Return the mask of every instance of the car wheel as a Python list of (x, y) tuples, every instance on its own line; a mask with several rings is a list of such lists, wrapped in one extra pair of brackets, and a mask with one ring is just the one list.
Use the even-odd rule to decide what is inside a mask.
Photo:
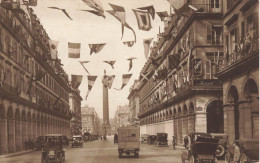
[(223, 146), (222, 145), (218, 145), (216, 151), (216, 155), (218, 158), (222, 158), (224, 156), (225, 152), (225, 150)]
[(244, 154), (242, 154), (240, 158), (240, 162), (244, 162), (242, 163), (247, 162), (249, 161), (247, 156)]

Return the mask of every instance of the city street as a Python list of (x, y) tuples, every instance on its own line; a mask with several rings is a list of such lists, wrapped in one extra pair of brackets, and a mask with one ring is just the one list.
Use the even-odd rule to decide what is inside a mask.
[[(130, 158), (124, 157), (120, 159), (118, 158), (117, 145), (113, 145), (113, 138), (109, 136), (107, 141), (100, 141), (102, 140), (89, 142), (84, 143), (84, 148), (66, 148), (66, 158), (65, 162), (68, 163), (76, 163), (74, 162), (81, 163), (85, 162), (96, 163), (100, 163), (107, 162), (105, 163), (123, 162), (121, 163), (127, 162), (131, 162), (160, 163), (181, 163), (181, 150), (173, 150), (171, 146), (169, 147), (156, 147), (153, 145), (141, 144), (140, 158)], [(40, 163), (41, 153), (40, 151), (36, 151), (30, 153), (18, 156), (11, 157), (5, 158), (0, 159), (0, 163)], [(217, 161), (221, 163), (225, 161)]]

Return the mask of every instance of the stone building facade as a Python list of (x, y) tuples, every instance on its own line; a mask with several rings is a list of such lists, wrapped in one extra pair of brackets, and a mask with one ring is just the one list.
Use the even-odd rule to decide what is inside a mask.
[(24, 142), (29, 139), (36, 141), (37, 136), (42, 136), (49, 133), (59, 133), (69, 136), (70, 130), (70, 124), (71, 114), (69, 110), (69, 96), (70, 88), (67, 75), (62, 68), (60, 61), (53, 61), (49, 60), (50, 56), (49, 39), (48, 35), (42, 26), (39, 20), (31, 8), (28, 8), (29, 15), (25, 14), (23, 15), (16, 12), (4, 9), (0, 7), (0, 90), (0, 154), (20, 151), (25, 149)]
[(228, 1), (224, 1), (223, 6), (224, 13), (223, 17), (224, 39), (224, 59), (219, 62), (217, 77), (223, 81), (223, 94), (224, 126), (224, 131), (229, 137), (231, 144), (235, 139), (252, 138), (259, 138), (259, 64), (259, 1), (255, 0), (245, 0), (241, 1), (237, 0), (232, 0)]
[(138, 80), (135, 80), (134, 84), (131, 87), (129, 93), (130, 91), (128, 98), (129, 102), (130, 116), (129, 114), (130, 118), (129, 123), (132, 125), (136, 125), (140, 124), (140, 122), (138, 118), (139, 108), (139, 96), (137, 88), (138, 84)]
[(130, 124), (130, 107), (127, 105), (123, 105), (125, 106), (118, 106), (116, 111), (115, 113), (114, 122), (116, 130), (120, 127), (125, 126), (131, 125)]
[(82, 125), (82, 131), (83, 133), (86, 132), (93, 134), (97, 134), (100, 135), (102, 131), (101, 127), (101, 123), (100, 119), (98, 115), (93, 107), (88, 107), (90, 106), (86, 105), (85, 106), (81, 108)]
[(140, 105), (140, 110), (138, 116), (140, 120), (140, 124), (141, 134), (156, 134), (160, 132), (168, 133), (168, 140), (171, 141), (174, 135), (179, 145), (183, 144), (183, 137), (191, 132), (224, 133), (223, 112), (221, 108), (222, 104), (222, 85), (216, 76), (218, 61), (223, 58), (223, 36), (222, 19), (223, 13), (222, 4), (222, 0), (211, 1), (209, 0), (192, 0), (189, 4), (198, 9), (197, 11), (193, 11), (188, 7), (187, 14), (180, 16), (174, 14), (169, 16), (165, 23), (165, 29), (163, 33), (158, 34), (158, 41), (154, 42), (149, 58), (141, 71), (138, 86)]
[(83, 100), (81, 96), (80, 95), (80, 91), (78, 89), (74, 89), (70, 92), (69, 97), (70, 109), (72, 114), (72, 118), (70, 122), (71, 133), (71, 137), (73, 135), (80, 135), (82, 134), (82, 130), (81, 113), (81, 101)]

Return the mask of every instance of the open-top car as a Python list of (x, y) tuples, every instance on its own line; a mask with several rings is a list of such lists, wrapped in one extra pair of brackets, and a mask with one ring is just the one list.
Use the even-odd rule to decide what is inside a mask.
[[(232, 144), (236, 143), (239, 148), (240, 153), (239, 162), (248, 163), (259, 162), (259, 140), (257, 139), (242, 139), (238, 140), (234, 140), (236, 141)], [(226, 154), (225, 157), (225, 162), (228, 163), (233, 162), (234, 156), (234, 146), (232, 145), (228, 145), (228, 149)]]
[(63, 141), (62, 139), (63, 135), (59, 134), (49, 134), (44, 136), (45, 139), (45, 143), (44, 143), (42, 152), (41, 157), (41, 163), (47, 163), (51, 161), (57, 161), (61, 163), (64, 161), (65, 161), (65, 150), (63, 148)]
[(157, 140), (157, 136), (155, 135), (149, 135), (148, 138), (147, 143), (150, 144), (154, 144), (155, 140)]
[(166, 133), (157, 133), (157, 136), (155, 142), (154, 140), (154, 145), (157, 146), (168, 146), (168, 134)]
[(72, 138), (71, 146), (74, 147), (83, 147), (83, 143), (82, 136), (80, 135), (74, 135)]
[(223, 159), (226, 153), (226, 151), (227, 147), (226, 149), (228, 142), (228, 138), (227, 134), (219, 133), (210, 133), (210, 135), (214, 138), (219, 139), (219, 145), (217, 147), (216, 152), (216, 156), (219, 160), (221, 158)]
[(184, 144), (186, 149), (187, 150), (182, 153), (182, 162), (185, 163), (185, 160), (189, 160), (190, 163), (197, 163), (204, 162), (211, 163), (215, 163), (217, 162), (216, 153), (216, 149), (218, 145), (219, 139), (217, 139), (213, 138), (210, 134), (204, 133), (191, 133), (184, 138)]

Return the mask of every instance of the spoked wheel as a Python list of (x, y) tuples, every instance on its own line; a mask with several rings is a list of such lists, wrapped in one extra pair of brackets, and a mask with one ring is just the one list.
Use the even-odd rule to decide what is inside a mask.
[(225, 150), (223, 146), (222, 145), (218, 145), (216, 151), (216, 156), (219, 158), (223, 158), (224, 154), (225, 154)]

